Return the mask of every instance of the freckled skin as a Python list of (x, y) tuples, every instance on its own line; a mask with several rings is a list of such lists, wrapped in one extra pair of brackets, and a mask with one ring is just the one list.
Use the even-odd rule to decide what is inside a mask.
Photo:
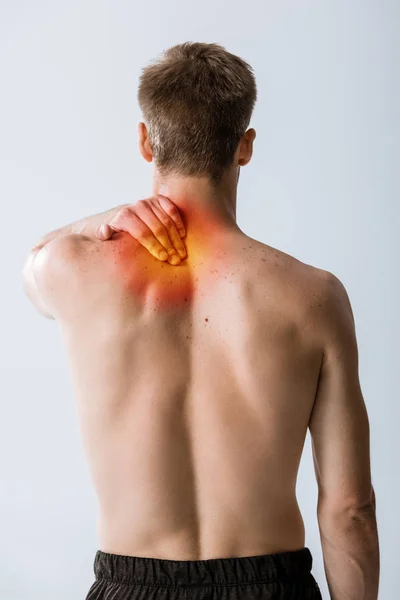
[(159, 262), (127, 234), (118, 234), (106, 242), (78, 241), (75, 248), (59, 259), (60, 276), (52, 279), (52, 299), (68, 351), (83, 440), (99, 503), (98, 530), (101, 549), (106, 552), (180, 560), (196, 560), (227, 556), (246, 556), (304, 548), (304, 526), (295, 495), (296, 478), (317, 382), (321, 354), (311, 316), (318, 298), (318, 270), (242, 234), (203, 221), (200, 236), (189, 230), (186, 238), (187, 258), (178, 267)]
[[(155, 300), (154, 307), (161, 309), (176, 308), (183, 307), (194, 298), (195, 283), (199, 278), (193, 276), (193, 268), (201, 270), (204, 284), (212, 287), (213, 282), (219, 275), (218, 269), (200, 268), (205, 264), (200, 258), (206, 254), (212, 256), (223, 266), (224, 251), (218, 246), (218, 226), (207, 216), (197, 209), (196, 220), (196, 225), (203, 230), (207, 230), (207, 235), (200, 239), (191, 240), (188, 256), (181, 264), (171, 269), (169, 264), (161, 262), (148, 254), (146, 250), (134, 240), (125, 234), (116, 234), (108, 243), (108, 247), (102, 249), (107, 260), (112, 262), (120, 279), (125, 284), (127, 292), (144, 301), (149, 289), (155, 280), (162, 285)], [(139, 270), (132, 258), (131, 251), (139, 253), (141, 262)], [(217, 277), (211, 277), (212, 273)]]

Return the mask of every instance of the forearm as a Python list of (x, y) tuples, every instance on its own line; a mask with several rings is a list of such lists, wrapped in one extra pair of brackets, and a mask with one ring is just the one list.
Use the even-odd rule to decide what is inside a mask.
[(101, 225), (110, 221), (124, 205), (120, 205), (104, 212), (84, 218), (53, 231), (42, 237), (34, 246), (31, 250), (39, 250), (52, 240), (65, 235), (74, 234), (81, 234), (94, 239), (97, 228)]
[(319, 518), (319, 526), (326, 574), (331, 600), (377, 600), (378, 595), (380, 563), (378, 533), (374, 506), (365, 509), (352, 512), (340, 517), (330, 518)]

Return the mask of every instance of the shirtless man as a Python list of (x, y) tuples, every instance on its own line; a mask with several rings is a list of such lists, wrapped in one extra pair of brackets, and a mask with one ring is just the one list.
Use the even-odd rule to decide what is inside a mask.
[[(82, 435), (99, 503), (98, 527), (100, 546), (94, 561), (95, 580), (86, 599), (173, 599), (321, 599), (319, 588), (311, 572), (312, 559), (296, 497), (296, 479), (306, 434), (310, 428), (319, 494), (317, 513), (329, 590), (333, 600), (376, 600), (379, 576), (379, 547), (370, 469), (369, 422), (359, 382), (357, 345), (351, 305), (342, 283), (331, 273), (304, 263), (246, 235), (236, 223), (236, 194), (240, 168), (251, 160), (255, 131), (248, 126), (257, 94), (250, 65), (214, 44), (187, 43), (172, 48), (142, 73), (138, 96), (146, 123), (139, 123), (139, 150), (146, 161), (154, 161), (151, 197), (80, 221), (47, 235), (31, 251), (23, 272), (26, 292), (41, 313), (58, 321), (68, 351)], [(160, 255), (162, 248), (168, 249), (168, 261)]]

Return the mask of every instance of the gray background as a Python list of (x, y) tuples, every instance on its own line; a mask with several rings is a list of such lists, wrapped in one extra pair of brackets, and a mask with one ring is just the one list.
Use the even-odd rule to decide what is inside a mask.
[[(0, 599), (65, 600), (84, 598), (93, 580), (92, 565), (96, 548), (96, 504), (80, 439), (67, 363), (57, 323), (41, 318), (22, 293), (21, 270), (29, 247), (48, 231), (80, 218), (150, 194), (151, 166), (144, 162), (137, 151), (136, 126), (141, 117), (135, 94), (141, 68), (166, 47), (184, 41), (218, 42), (250, 62), (256, 71), (259, 97), (252, 123), (257, 132), (253, 161), (241, 172), (237, 221), (245, 232), (304, 261), (334, 272), (347, 287), (355, 315), (360, 355), (360, 378), (371, 423), (372, 471), (376, 492), (381, 551), (381, 600), (398, 598), (399, 503), (399, 386), (398, 382), (399, 216), (399, 48), (400, 4), (394, 0), (259, 1), (207, 0), (197, 3), (181, 0), (138, 2), (124, 0), (0, 1), (0, 133), (1, 265), (2, 283), (1, 305), (0, 536)], [(314, 555), (313, 572), (322, 589), (324, 599), (328, 598), (316, 518), (316, 487), (308, 436), (298, 480), (298, 497), (306, 527), (306, 544)]]

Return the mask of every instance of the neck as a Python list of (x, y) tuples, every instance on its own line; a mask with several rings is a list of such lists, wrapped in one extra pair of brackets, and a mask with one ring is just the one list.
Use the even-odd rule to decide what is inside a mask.
[(207, 232), (208, 236), (214, 232), (218, 234), (230, 230), (240, 231), (236, 221), (236, 202), (238, 174), (231, 171), (225, 174), (218, 188), (213, 188), (207, 179), (192, 177), (161, 177), (159, 172), (155, 170), (152, 188), (153, 195), (161, 194), (169, 198), (178, 208), (184, 223), (188, 238), (200, 236)]

